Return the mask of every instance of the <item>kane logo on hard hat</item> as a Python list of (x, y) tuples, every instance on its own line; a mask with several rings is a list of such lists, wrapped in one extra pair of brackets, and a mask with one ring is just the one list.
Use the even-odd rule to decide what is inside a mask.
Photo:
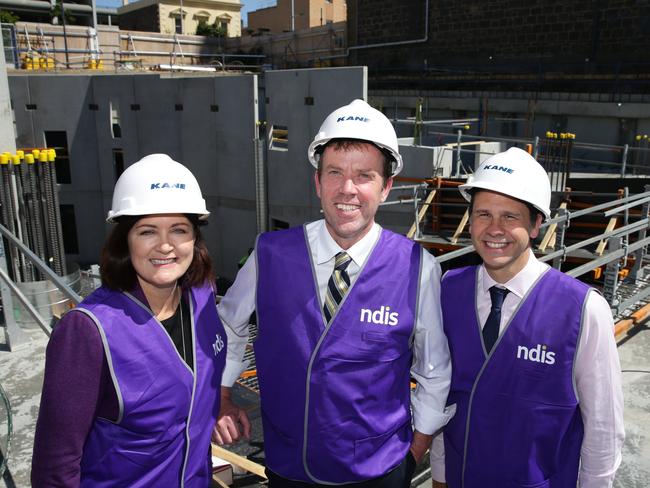
[(152, 190), (157, 189), (172, 188), (185, 189), (185, 184), (183, 183), (151, 183), (151, 185), (150, 189)]
[(369, 122), (370, 119), (366, 117), (358, 116), (342, 116), (337, 118), (337, 122), (348, 121), (352, 121)]
[(483, 169), (488, 170), (496, 170), (511, 174), (514, 172), (514, 169), (507, 167), (494, 164), (493, 165), (487, 164), (483, 167)]

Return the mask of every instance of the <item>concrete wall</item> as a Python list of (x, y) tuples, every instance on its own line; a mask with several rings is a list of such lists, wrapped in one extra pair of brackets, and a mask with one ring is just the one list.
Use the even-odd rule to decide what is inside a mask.
[[(122, 150), (125, 167), (147, 154), (158, 152), (166, 153), (192, 170), (198, 179), (212, 215), (204, 232), (218, 272), (226, 276), (235, 276), (237, 261), (253, 242), (256, 234), (253, 138), (256, 134), (257, 110), (257, 76), (171, 78), (153, 75), (58, 76), (10, 76), (10, 90), (16, 116), (18, 147), (39, 147), (44, 145), (43, 131), (54, 130), (67, 131), (72, 182), (59, 186), (60, 203), (74, 205), (80, 253), (68, 257), (83, 264), (97, 262), (102, 241), (109, 227), (104, 221), (111, 202), (112, 190), (116, 177), (113, 158), (114, 150)], [(118, 112), (122, 138), (113, 138), (111, 128), (111, 107)], [(26, 104), (36, 105), (35, 109), (26, 110)]]
[[(196, 175), (211, 213), (209, 224), (203, 230), (218, 273), (227, 278), (235, 277), (239, 260), (254, 243), (257, 231), (256, 184), (254, 142), (261, 128), (282, 125), (289, 129), (286, 151), (266, 150), (266, 181), (268, 193), (269, 221), (273, 224), (297, 225), (320, 218), (320, 205), (314, 191), (313, 170), (306, 157), (307, 148), (325, 117), (332, 111), (356, 98), (366, 98), (366, 69), (361, 67), (335, 69), (268, 71), (259, 87), (257, 75), (221, 76), (168, 76), (156, 74), (106, 75), (34, 75), (14, 74), (9, 76), (10, 94), (16, 116), (18, 147), (40, 147), (45, 145), (44, 131), (66, 131), (68, 141), (71, 183), (59, 185), (60, 203), (73, 206), (80, 253), (66, 255), (83, 265), (97, 262), (102, 243), (110, 227), (105, 221), (117, 175), (114, 154), (122, 154), (125, 168), (149, 153), (165, 153), (188, 167)], [(120, 137), (116, 137), (115, 123), (119, 124)], [(385, 219), (390, 222), (391, 211)]]
[[(402, 119), (413, 116), (418, 99), (422, 99), (423, 119), (432, 121), (462, 118), (476, 118), (467, 134), (477, 136), (519, 138), (544, 138), (547, 131), (559, 132), (570, 132), (576, 134), (576, 143), (598, 144), (616, 146), (605, 150), (575, 147), (571, 156), (577, 164), (582, 160), (593, 160), (611, 163), (620, 166), (623, 145), (628, 144), (630, 148), (629, 162), (640, 160), (644, 162), (649, 158), (636, 155), (641, 153), (638, 148), (648, 147), (646, 139), (636, 140), (636, 136), (650, 133), (650, 96), (644, 95), (629, 96), (629, 102), (614, 102), (608, 95), (588, 93), (552, 93), (441, 91), (369, 90), (370, 96), (374, 104), (382, 107), (388, 117)], [(433, 146), (456, 142), (451, 126), (425, 126), (423, 132), (432, 138), (427, 144)], [(400, 137), (413, 137), (413, 126), (409, 124), (399, 124), (397, 128)]]
[(362, 66), (336, 69), (271, 71), (266, 73), (266, 100), (267, 130), (269, 134), (273, 127), (281, 126), (288, 128), (288, 144), (286, 149), (268, 149), (268, 187), (271, 219), (287, 223), (292, 226), (320, 218), (320, 203), (315, 194), (314, 171), (307, 158), (307, 148), (326, 116), (335, 109), (348, 103), (357, 98), (366, 99), (366, 70)]

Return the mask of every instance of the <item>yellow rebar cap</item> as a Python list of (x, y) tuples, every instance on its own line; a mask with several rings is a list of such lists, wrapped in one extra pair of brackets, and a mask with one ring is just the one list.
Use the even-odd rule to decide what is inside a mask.
[(47, 152), (48, 157), (48, 161), (51, 162), (55, 161), (56, 157), (56, 153), (55, 149), (48, 149)]
[(39, 162), (43, 162), (43, 163), (48, 161), (48, 155), (46, 150), (41, 150), (38, 157)]
[(25, 162), (28, 164), (34, 164), (35, 159), (33, 154), (29, 154), (29, 153), (25, 155)]
[(4, 153), (0, 154), (0, 164), (5, 165), (7, 165), (9, 161), (8, 155)]

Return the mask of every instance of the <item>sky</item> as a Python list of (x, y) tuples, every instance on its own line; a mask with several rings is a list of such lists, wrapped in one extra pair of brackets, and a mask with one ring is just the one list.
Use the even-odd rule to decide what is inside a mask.
[[(277, 0), (240, 0), (243, 7), (241, 11), (243, 20), (245, 26), (247, 23), (247, 15), (248, 11), (252, 11), (261, 8), (273, 6), (277, 4)], [(122, 0), (96, 0), (97, 6), (108, 7), (118, 7), (122, 5)]]

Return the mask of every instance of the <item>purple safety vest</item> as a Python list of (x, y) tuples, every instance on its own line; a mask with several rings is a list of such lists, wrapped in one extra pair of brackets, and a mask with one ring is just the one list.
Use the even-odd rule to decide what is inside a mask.
[(186, 319), (185, 326), (191, 325), (193, 334), (194, 373), (183, 360), (163, 326), (152, 315), (148, 307), (131, 295), (101, 287), (88, 297), (74, 310), (86, 314), (95, 322), (102, 338), (105, 353), (119, 402), (119, 417), (116, 422), (101, 418), (96, 419), (84, 446), (81, 468), (81, 487), (90, 487), (209, 487), (211, 475), (209, 457), (210, 435), (219, 411), (221, 377), (225, 363), (226, 335), (216, 311), (214, 293), (209, 285), (192, 289), (184, 295), (190, 306), (191, 316)]
[(286, 478), (312, 483), (340, 484), (367, 480), (382, 476), (400, 463), (408, 451), (412, 437), (409, 380), (421, 261), (421, 247), (403, 237), (384, 230), (354, 284), (349, 290), (329, 325), (325, 323), (306, 235), (301, 227), (260, 235), (256, 249), (258, 264), (257, 309), (259, 325), (259, 335), (254, 345), (260, 386), (266, 462), (270, 470)]
[(450, 488), (506, 487), (567, 488), (576, 486), (583, 432), (583, 426), (573, 378), (574, 357), (582, 326), (583, 310), (589, 290), (588, 286), (553, 269), (544, 273), (528, 292), (487, 357), (475, 306), (478, 267), (468, 267), (447, 272), (442, 282), (442, 304), (444, 327), (449, 343), (452, 361), (452, 377), (448, 405), (457, 404), (457, 412), (445, 429), (445, 458), (447, 483)]

